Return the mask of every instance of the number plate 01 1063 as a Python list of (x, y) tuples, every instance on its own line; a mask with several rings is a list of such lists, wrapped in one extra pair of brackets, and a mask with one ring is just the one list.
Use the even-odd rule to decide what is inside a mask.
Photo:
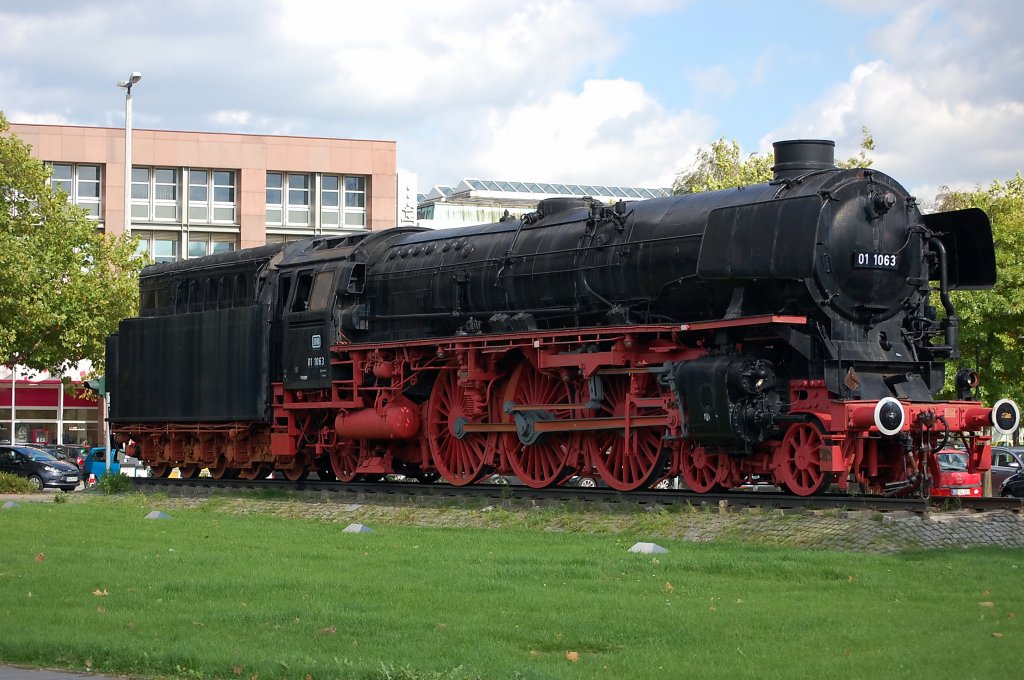
[(854, 252), (852, 258), (854, 267), (859, 268), (879, 269), (894, 270), (899, 268), (900, 264), (900, 255), (896, 253), (858, 252)]

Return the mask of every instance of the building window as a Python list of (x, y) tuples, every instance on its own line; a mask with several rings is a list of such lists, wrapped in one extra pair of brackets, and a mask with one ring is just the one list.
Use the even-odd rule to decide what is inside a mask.
[(190, 223), (202, 222), (209, 223), (226, 223), (235, 224), (237, 212), (235, 198), (236, 194), (235, 171), (224, 170), (190, 169), (189, 174), (189, 200), (188, 217)]
[(161, 235), (157, 234), (153, 241), (153, 259), (155, 263), (172, 262), (178, 260), (178, 251), (179, 239), (177, 234), (167, 234)]
[(52, 189), (64, 191), (67, 195), (69, 202), (82, 208), (86, 211), (91, 219), (99, 220), (101, 213), (101, 167), (97, 165), (51, 163), (52, 173), (50, 181)]
[[(325, 228), (345, 226), (350, 227), (364, 227), (366, 223), (365, 204), (365, 176), (356, 176), (323, 175), (321, 182), (321, 223)], [(344, 202), (340, 200), (343, 186), (344, 190)]]
[(275, 224), (279, 225), (283, 223), (282, 215), (282, 173), (267, 172), (266, 177), (266, 220), (267, 224)]
[(299, 227), (321, 226), (326, 229), (364, 228), (366, 224), (366, 177), (325, 174), (267, 172), (266, 179), (266, 222), (268, 226)]
[(365, 184), (365, 177), (357, 176), (345, 176), (345, 226), (365, 226), (365, 195), (366, 191)]
[(288, 174), (268, 171), (266, 183), (266, 222), (271, 225), (306, 227), (310, 226), (310, 196), (311, 174)]
[(209, 222), (209, 171), (192, 169), (189, 173), (189, 204), (188, 217), (190, 222)]
[[(46, 444), (57, 443), (58, 419), (58, 412), (56, 408), (44, 407), (27, 408), (19, 407), (16, 411), (15, 433), (14, 444)], [(5, 409), (7, 417), (6, 425), (10, 420), (10, 409)]]
[(190, 235), (188, 249), (188, 258), (192, 258), (203, 257), (209, 254), (208, 250), (209, 246), (209, 241), (204, 239), (202, 240), (198, 240), (192, 235)]
[(97, 408), (76, 408), (64, 407), (63, 412), (63, 421), (62, 444), (86, 445), (90, 442), (98, 442), (96, 416), (97, 418)]
[(159, 168), (133, 167), (132, 172), (131, 201), (131, 216), (133, 220), (150, 221), (175, 221), (179, 220), (178, 194), (179, 171), (175, 168)]
[(138, 255), (147, 257), (155, 263), (173, 262), (178, 260), (179, 250), (180, 234), (176, 232), (153, 232), (133, 230), (132, 234), (139, 238)]
[(306, 174), (289, 174), (288, 178), (287, 207), (287, 225), (309, 225), (310, 221), (309, 202), (310, 176)]
[(215, 237), (211, 244), (211, 254), (217, 254), (236, 251), (236, 243), (234, 237)]
[(188, 246), (188, 258), (193, 258), (202, 257), (211, 254), (217, 254), (229, 252), (236, 250), (236, 241), (233, 235), (198, 233), (193, 232), (189, 234)]
[(304, 237), (300, 235), (286, 234), (276, 234), (268, 233), (266, 236), (266, 244), (291, 243)]

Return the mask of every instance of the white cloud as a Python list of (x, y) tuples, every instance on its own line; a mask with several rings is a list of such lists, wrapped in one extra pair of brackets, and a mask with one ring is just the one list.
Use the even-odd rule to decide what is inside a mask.
[(515, 0), (451, 0), (443, 3), (405, 2), (345, 3), (325, 1), (281, 4), (278, 25), (282, 41), (306, 54), (318, 76), (314, 86), (320, 99), (340, 102), (357, 111), (387, 107), (428, 107), (445, 110), (487, 101), (531, 99), (573, 81), (583, 69), (607, 62), (621, 47), (624, 39), (612, 32), (600, 4), (566, 0), (526, 3)]
[(484, 123), (486, 137), (469, 158), (464, 175), (532, 181), (552, 181), (651, 186), (670, 186), (676, 172), (684, 167), (696, 150), (712, 133), (714, 125), (710, 118), (689, 111), (667, 112), (639, 83), (622, 80), (589, 80), (579, 92), (561, 91), (543, 102), (506, 109), (493, 109)]
[(969, 187), (1011, 177), (1024, 163), (1024, 48), (1015, 33), (1024, 18), (1024, 6), (1014, 0), (972, 4), (962, 0), (926, 0), (901, 8), (887, 25), (869, 38), (883, 58), (854, 67), (846, 81), (834, 87), (814, 104), (796, 112), (788, 125), (765, 136), (764, 140), (796, 136), (824, 137), (837, 139), (837, 156), (851, 155), (858, 149), (861, 125), (868, 127), (876, 140), (875, 167), (904, 182), (926, 202), (939, 186)]
[(12, 110), (3, 112), (9, 121), (25, 124), (56, 125), (66, 125), (71, 123), (65, 116), (56, 113), (42, 112), (32, 112), (13, 109)]
[(113, 85), (134, 69), (145, 76), (132, 95), (136, 128), (201, 130), (397, 140), (400, 164), (417, 172), (424, 184), (452, 181), (473, 174), (631, 184), (666, 184), (712, 134), (709, 118), (686, 111), (667, 111), (640, 83), (600, 79), (632, 37), (625, 28), (633, 15), (674, 11), (687, 3), (679, 0), (644, 0), (624, 6), (616, 0), (448, 0), (438, 3), (402, 0), (355, 3), (272, 0), (179, 0), (173, 12), (135, 0), (111, 0), (53, 4), (8, 0), (0, 11), (0, 106), (15, 123), (42, 120), (74, 124), (122, 126), (124, 94)]
[(50, 44), (53, 36), (72, 35), (77, 31), (79, 36), (103, 34), (106, 25), (107, 9), (100, 7), (80, 7), (73, 11), (61, 11), (68, 8), (54, 8), (53, 12), (35, 14), (19, 13), (9, 10), (0, 12), (0, 55), (23, 55), (27, 52), (40, 52), (42, 46)]
[(208, 116), (209, 120), (219, 125), (228, 126), (246, 126), (249, 122), (252, 116), (251, 112), (247, 111), (220, 110)]

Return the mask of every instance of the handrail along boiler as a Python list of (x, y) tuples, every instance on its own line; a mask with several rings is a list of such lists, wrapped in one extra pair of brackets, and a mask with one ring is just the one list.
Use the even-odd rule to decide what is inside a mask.
[[(900, 184), (880, 171), (835, 168), (831, 141), (799, 140), (776, 143), (773, 181), (714, 192), (606, 205), (587, 198), (548, 198), (522, 219), (441, 231), (405, 227), (349, 236), (325, 236), (149, 267), (141, 275), (141, 316), (124, 320), (108, 342), (108, 380), (112, 386), (111, 422), (121, 440), (134, 440), (157, 476), (179, 467), (185, 478), (208, 466), (214, 476), (262, 476), (275, 469), (297, 481), (310, 471), (347, 482), (395, 473), (460, 485), (480, 482), (495, 474), (514, 475), (533, 488), (561, 484), (574, 476), (594, 476), (621, 492), (645, 488), (669, 476), (681, 476), (694, 491), (707, 492), (748, 483), (773, 483), (802, 496), (855, 481), (872, 490), (927, 490), (930, 454), (954, 440), (965, 444), (971, 471), (990, 466), (989, 427), (1009, 433), (1019, 426), (1019, 408), (1005, 398), (990, 409), (969, 397), (978, 375), (963, 368), (956, 373), (957, 400), (937, 401), (948, 361), (957, 361), (959, 321), (949, 291), (988, 288), (996, 281), (994, 249), (988, 216), (976, 209), (926, 214)], [(942, 312), (930, 304), (934, 286)]]

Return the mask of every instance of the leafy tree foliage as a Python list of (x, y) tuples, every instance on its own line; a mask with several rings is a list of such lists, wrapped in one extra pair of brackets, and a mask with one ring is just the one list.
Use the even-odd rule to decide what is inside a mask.
[(86, 358), (99, 367), (103, 365), (105, 337), (116, 329), (118, 321), (137, 312), (138, 274), (145, 261), (135, 256), (135, 239), (103, 235), (82, 209), (70, 204), (65, 193), (54, 191), (49, 184), (49, 168), (30, 155), (30, 147), (11, 133), (5, 117), (0, 111), (0, 363), (58, 373)]
[(679, 174), (673, 184), (673, 194), (686, 194), (720, 190), (726, 188), (764, 183), (772, 179), (772, 155), (752, 153), (743, 161), (739, 144), (734, 140), (727, 141), (724, 136), (707, 147), (699, 149), (693, 169)]
[[(724, 136), (707, 147), (698, 150), (695, 163), (692, 169), (678, 174), (673, 184), (673, 194), (695, 193), (768, 182), (774, 177), (771, 168), (774, 159), (771, 153), (764, 154), (752, 153), (746, 159), (742, 159), (740, 145), (734, 140), (727, 141)], [(867, 128), (862, 126), (862, 140), (859, 153), (844, 161), (836, 162), (839, 168), (871, 167), (872, 161), (868, 154), (875, 149), (874, 140)]]
[(861, 127), (862, 139), (858, 153), (844, 161), (837, 161), (837, 166), (846, 169), (871, 167), (873, 161), (868, 154), (875, 149), (875, 143), (872, 135), (866, 126)]
[[(996, 249), (997, 279), (994, 289), (987, 291), (956, 291), (952, 293), (954, 305), (960, 317), (960, 345), (963, 364), (972, 367), (976, 360), (982, 378), (981, 397), (989, 403), (1006, 396), (1024, 404), (1024, 178), (1019, 171), (1015, 177), (1005, 182), (995, 181), (987, 188), (978, 187), (972, 191), (942, 191), (937, 198), (939, 210), (950, 210), (975, 207), (983, 209), (991, 218)], [(951, 376), (947, 376), (947, 391), (952, 395)]]

